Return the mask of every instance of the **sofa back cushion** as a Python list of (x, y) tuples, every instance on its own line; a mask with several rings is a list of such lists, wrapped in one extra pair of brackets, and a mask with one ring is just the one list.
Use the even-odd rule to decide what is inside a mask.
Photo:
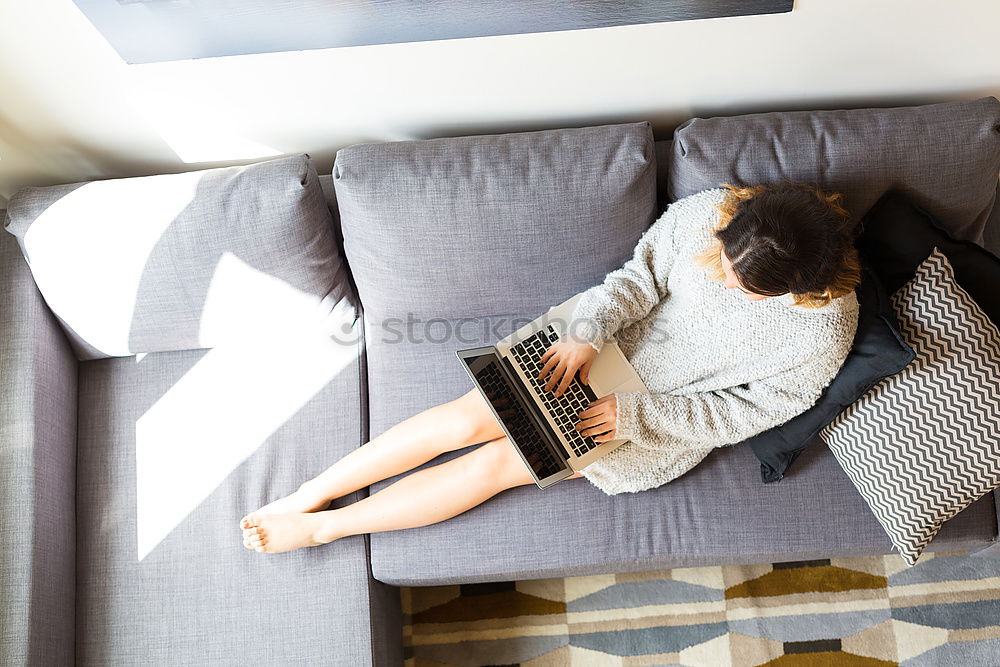
[(344, 239), (344, 251), (368, 320), (381, 322), (396, 318), (457, 318), (509, 313), (540, 312), (597, 283), (629, 257), (639, 237), (656, 216), (655, 150), (649, 122), (508, 134), (355, 145), (338, 151), (333, 174)]
[(988, 96), (979, 100), (897, 108), (767, 113), (689, 120), (675, 131), (668, 194), (671, 201), (725, 182), (748, 185), (772, 184), (785, 179), (814, 183), (825, 189), (844, 193), (846, 208), (859, 220), (885, 192), (895, 187), (910, 195), (916, 203), (944, 222), (953, 236), (982, 244), (984, 227), (994, 205), (1000, 168), (1000, 101)]
[(80, 360), (154, 352), (215, 347), (222, 339), (307, 317), (321, 326), (337, 306), (349, 303), (349, 281), (335, 241), (330, 213), (309, 155), (300, 155), (251, 165), (172, 174), (23, 189), (11, 199), (5, 227), (16, 236), (42, 295), (66, 331)]

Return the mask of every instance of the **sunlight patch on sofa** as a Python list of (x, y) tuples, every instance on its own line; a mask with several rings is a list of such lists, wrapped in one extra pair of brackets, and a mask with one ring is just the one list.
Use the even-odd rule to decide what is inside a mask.
[(199, 319), (198, 346), (210, 348), (229, 340), (257, 336), (281, 336), (288, 332), (311, 330), (325, 332), (336, 340), (347, 339), (343, 342), (353, 348), (352, 333), (353, 315), (346, 300), (335, 303), (298, 289), (288, 283), (252, 266), (231, 252), (222, 253), (214, 268)]
[(98, 350), (110, 356), (128, 356), (130, 331), (141, 280), (151, 253), (163, 234), (175, 219), (193, 201), (202, 173), (193, 172), (148, 178), (121, 179), (87, 183), (67, 194), (46, 209), (31, 225), (24, 237), (25, 250), (35, 281), (51, 309), (71, 325), (78, 335)]
[[(136, 423), (137, 557), (141, 561), (261, 445), (339, 373), (357, 358), (357, 346), (314, 326), (299, 326), (291, 320), (286, 327), (247, 331), (245, 336), (231, 338), (209, 352), (159, 399)], [(356, 335), (358, 327), (350, 326), (351, 335)]]

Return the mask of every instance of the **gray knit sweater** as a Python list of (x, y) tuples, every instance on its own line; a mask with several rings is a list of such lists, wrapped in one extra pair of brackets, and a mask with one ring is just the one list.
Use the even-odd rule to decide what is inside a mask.
[(584, 476), (607, 494), (642, 491), (669, 482), (697, 465), (714, 448), (735, 443), (787, 421), (812, 406), (837, 373), (850, 350), (857, 325), (858, 305), (853, 292), (817, 309), (792, 305), (790, 294), (752, 302), (739, 290), (726, 288), (693, 259), (711, 244), (725, 190), (711, 189), (678, 200), (642, 235), (630, 260), (580, 297), (568, 331), (598, 348), (613, 336), (651, 393), (617, 392), (617, 437), (630, 440), (581, 471)]

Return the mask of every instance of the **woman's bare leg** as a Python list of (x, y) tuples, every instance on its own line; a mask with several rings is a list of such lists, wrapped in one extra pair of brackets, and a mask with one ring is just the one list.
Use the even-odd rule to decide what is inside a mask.
[[(442, 453), (500, 437), (503, 432), (482, 396), (475, 388), (455, 400), (429, 408), (399, 423), (372, 440), (347, 454), (317, 476), (302, 483), (294, 493), (261, 507), (254, 514), (298, 512), (309, 512), (325, 508), (331, 500), (419, 466)], [(243, 517), (240, 527), (245, 527), (247, 517)]]
[(346, 536), (425, 526), (456, 516), (480, 504), (506, 489), (534, 483), (532, 477), (506, 437), (501, 437), (457, 458), (410, 474), (375, 494), (339, 509), (312, 513), (251, 515), (248, 528), (243, 531), (244, 546), (260, 552), (279, 553), (307, 546), (318, 546)]

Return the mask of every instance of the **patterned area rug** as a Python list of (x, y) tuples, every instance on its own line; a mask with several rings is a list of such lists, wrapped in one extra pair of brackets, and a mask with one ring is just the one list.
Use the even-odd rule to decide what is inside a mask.
[(905, 665), (964, 667), (1000, 665), (1000, 559), (976, 558), (959, 552), (922, 555), (917, 565), (907, 569), (898, 555), (763, 565), (690, 568), (638, 573), (454, 586), (402, 588), (405, 667), (468, 667), (518, 665), (525, 667), (621, 667), (664, 665), (709, 666), (870, 666)]

